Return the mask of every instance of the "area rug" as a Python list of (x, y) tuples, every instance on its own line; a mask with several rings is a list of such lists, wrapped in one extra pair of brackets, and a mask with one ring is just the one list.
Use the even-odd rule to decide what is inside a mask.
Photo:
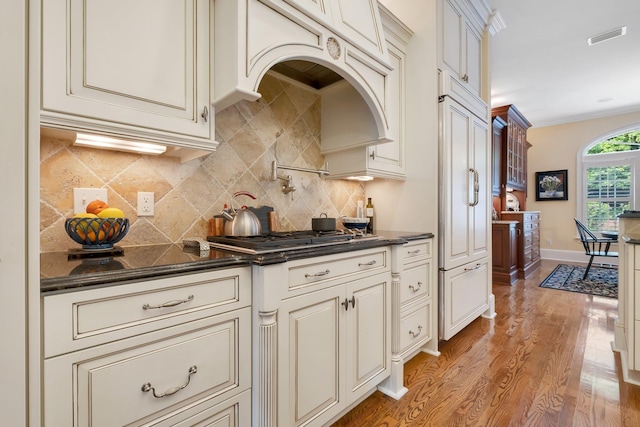
[(586, 267), (563, 264), (559, 264), (549, 276), (542, 281), (540, 287), (562, 290), (613, 298), (617, 298), (618, 294), (618, 272), (616, 268), (591, 267), (587, 279), (581, 280)]

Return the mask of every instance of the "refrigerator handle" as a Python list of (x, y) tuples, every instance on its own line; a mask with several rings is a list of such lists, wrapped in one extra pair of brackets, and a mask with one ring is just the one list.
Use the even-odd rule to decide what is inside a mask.
[(473, 202), (469, 203), (469, 206), (473, 207), (474, 206), (478, 205), (479, 201), (479, 191), (480, 187), (479, 182), (479, 175), (477, 170), (473, 168), (469, 168), (469, 172), (473, 173), (473, 196), (474, 194)]

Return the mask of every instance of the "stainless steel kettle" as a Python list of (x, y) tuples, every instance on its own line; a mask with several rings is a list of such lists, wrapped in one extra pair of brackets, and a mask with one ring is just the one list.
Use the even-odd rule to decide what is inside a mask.
[(226, 220), (224, 226), (224, 232), (226, 236), (235, 236), (239, 237), (258, 236), (262, 234), (261, 225), (258, 217), (244, 206), (239, 209), (235, 209), (233, 206), (233, 201), (237, 196), (244, 195), (249, 197), (255, 200), (256, 198), (251, 193), (244, 191), (240, 191), (233, 194), (232, 200), (228, 209), (224, 209), (221, 214)]

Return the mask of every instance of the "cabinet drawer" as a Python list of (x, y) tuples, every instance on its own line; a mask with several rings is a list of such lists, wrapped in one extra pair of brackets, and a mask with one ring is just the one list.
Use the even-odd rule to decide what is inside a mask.
[(251, 391), (247, 390), (239, 395), (214, 406), (204, 404), (191, 408), (176, 416), (168, 419), (164, 418), (158, 422), (152, 422), (153, 427), (251, 427)]
[(523, 265), (526, 265), (532, 262), (533, 256), (532, 250), (530, 246), (529, 248), (524, 251), (523, 254)]
[(529, 233), (531, 232), (533, 228), (533, 224), (530, 222), (523, 222), (522, 227), (524, 234)]
[(140, 424), (162, 417), (171, 417), (194, 405), (207, 401), (216, 404), (232, 395), (249, 389), (251, 382), (251, 311), (249, 307), (216, 316), (205, 322), (197, 321), (199, 328), (182, 334), (176, 332), (162, 340), (156, 340), (120, 348), (112, 344), (100, 350), (93, 348), (48, 359), (44, 362), (45, 425), (58, 426), (106, 426)]
[(540, 238), (539, 230), (536, 230), (531, 233), (531, 238), (533, 246), (534, 245), (539, 244)]
[(428, 301), (405, 310), (401, 316), (400, 325), (400, 354), (418, 345), (422, 345), (431, 339), (431, 301)]
[(348, 277), (354, 278), (359, 276), (379, 273), (390, 269), (389, 262), (389, 251), (386, 247), (373, 250), (351, 252), (338, 255), (332, 255), (290, 262), (288, 270), (288, 286), (289, 290), (293, 290), (303, 288), (308, 286), (322, 284), (337, 279), (344, 279)]
[(44, 316), (45, 356), (49, 357), (54, 355), (116, 340), (235, 309), (247, 306), (251, 303), (251, 281), (249, 268), (238, 268), (148, 281), (48, 296), (44, 296)]
[(530, 246), (533, 242), (533, 238), (532, 233), (528, 232), (530, 233), (526, 233), (523, 235), (524, 243), (524, 247), (526, 247)]
[(432, 257), (432, 243), (431, 239), (426, 241), (413, 241), (403, 245), (399, 248), (400, 254), (400, 258), (404, 264), (409, 263)]
[(400, 274), (400, 284), (401, 288), (400, 293), (400, 303), (402, 305), (416, 298), (423, 296), (432, 296), (430, 278), (431, 263), (427, 262), (426, 264), (421, 264), (417, 266), (407, 269)]

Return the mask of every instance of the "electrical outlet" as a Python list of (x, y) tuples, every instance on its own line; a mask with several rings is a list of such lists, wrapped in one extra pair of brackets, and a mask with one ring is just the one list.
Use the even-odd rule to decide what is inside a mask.
[(552, 239), (547, 239), (547, 244), (548, 246), (552, 246)]
[(138, 192), (138, 211), (137, 216), (154, 216), (154, 192)]
[(87, 204), (97, 199), (104, 201), (106, 203), (108, 202), (107, 197), (107, 188), (73, 188), (74, 206), (74, 213), (80, 213), (85, 212)]

